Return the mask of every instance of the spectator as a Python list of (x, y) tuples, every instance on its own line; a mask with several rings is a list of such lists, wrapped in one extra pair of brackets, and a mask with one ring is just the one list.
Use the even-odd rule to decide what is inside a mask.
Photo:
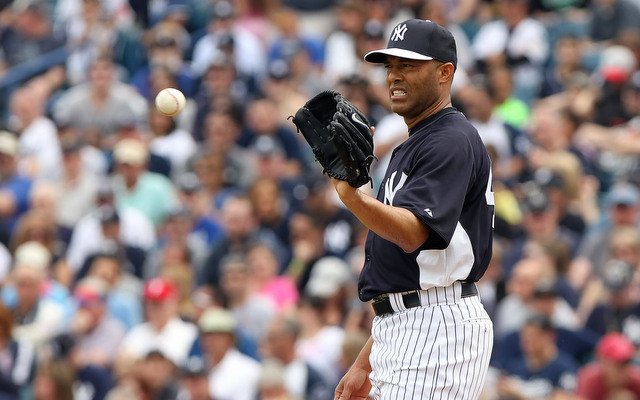
[(73, 390), (73, 386), (75, 379), (75, 372), (72, 365), (68, 361), (60, 360), (62, 361), (43, 362), (38, 365), (33, 385), (33, 400), (68, 400), (74, 398)]
[(591, 3), (591, 9), (593, 17), (590, 22), (590, 28), (589, 35), (592, 40), (597, 43), (605, 43), (613, 41), (623, 32), (630, 29), (637, 29), (636, 21), (640, 18), (640, 13), (636, 4), (626, 0), (597, 0)]
[[(233, 176), (234, 170), (225, 166), (225, 155), (218, 152), (206, 152), (195, 155), (193, 163), (194, 174), (197, 180), (193, 186), (198, 189), (198, 200), (199, 212), (220, 226), (222, 235), (222, 220), (221, 209), (224, 202), (231, 196), (238, 192), (238, 189), (225, 183), (225, 178), (229, 175)], [(221, 239), (221, 235), (217, 235), (212, 239), (210, 244), (216, 243), (217, 239)]]
[[(622, 88), (621, 99), (626, 122), (618, 121), (614, 127), (603, 126), (603, 121), (586, 122), (580, 126), (576, 135), (576, 142), (588, 151), (595, 152), (593, 162), (597, 168), (597, 177), (607, 189), (611, 180), (626, 180), (637, 183), (636, 179), (638, 167), (636, 160), (640, 150), (635, 140), (638, 130), (638, 115), (640, 115), (640, 71), (632, 74)], [(595, 103), (593, 107), (599, 107)]]
[(260, 399), (265, 400), (293, 400), (297, 399), (288, 392), (285, 380), (285, 372), (281, 362), (274, 359), (266, 359), (261, 362), (261, 369), (258, 384), (258, 390)]
[(56, 218), (56, 213), (59, 193), (53, 185), (42, 180), (33, 185), (30, 195), (30, 210), (21, 217), (12, 235), (11, 247), (14, 252), (19, 246), (28, 241), (35, 241), (46, 247), (51, 256), (51, 262), (52, 276), (63, 286), (69, 287), (73, 278), (70, 268), (65, 258), (66, 248), (65, 238), (62, 236), (65, 232), (59, 225)]
[(11, 115), (12, 127), (18, 135), (19, 141), (18, 168), (22, 173), (35, 179), (45, 179), (52, 180), (60, 177), (61, 151), (56, 125), (49, 118), (44, 115), (45, 97), (43, 93), (39, 93), (34, 86), (25, 86), (13, 92), (11, 100)]
[(140, 294), (143, 289), (143, 282), (134, 276), (121, 265), (124, 262), (119, 254), (115, 253), (99, 253), (92, 257), (86, 277), (88, 279), (97, 279), (105, 283), (107, 292), (105, 302), (109, 314), (121, 322), (125, 326), (126, 332), (143, 321), (143, 309), (140, 299)]
[(125, 337), (119, 351), (122, 358), (131, 355), (139, 359), (144, 359), (150, 352), (158, 350), (179, 367), (186, 361), (190, 347), (197, 335), (197, 329), (193, 324), (183, 321), (178, 317), (177, 291), (173, 283), (164, 278), (154, 278), (146, 281), (143, 293), (146, 321), (132, 328)]
[[(138, 249), (136, 253), (148, 251), (156, 242), (156, 230), (151, 221), (142, 213), (130, 207), (115, 208), (115, 199), (111, 181), (104, 181), (99, 184), (95, 206), (77, 224), (71, 237), (67, 252), (67, 259), (73, 271), (77, 273), (83, 266), (90, 255), (113, 249), (106, 249), (106, 243), (112, 240), (125, 246)], [(117, 216), (120, 227), (113, 238), (105, 237), (105, 233), (110, 233), (103, 230), (103, 220), (109, 216)], [(105, 212), (110, 210), (115, 212)]]
[[(14, 249), (13, 265), (27, 264), (42, 269), (45, 273), (46, 282), (41, 289), (41, 295), (51, 300), (62, 306), (65, 312), (64, 319), (64, 323), (68, 322), (73, 310), (73, 305), (69, 293), (69, 288), (57, 280), (55, 260), (50, 249), (43, 242), (29, 239), (26, 239)], [(2, 298), (9, 304), (13, 304), (16, 298), (16, 287), (13, 285), (4, 285), (2, 292)]]
[[(513, 240), (509, 249), (505, 252), (504, 265), (507, 278), (515, 262), (524, 257), (527, 248), (538, 246), (556, 249), (569, 257), (573, 257), (576, 253), (580, 237), (571, 231), (559, 225), (559, 210), (552, 207), (545, 191), (535, 181), (528, 181), (519, 186), (522, 193), (521, 207), (523, 215), (522, 226), (523, 234)], [(564, 274), (564, 269), (556, 269), (556, 273)]]
[[(179, 203), (191, 214), (193, 221), (192, 234), (198, 237), (198, 240), (203, 242), (210, 246), (223, 236), (222, 227), (212, 211), (213, 204), (208, 204), (209, 200), (208, 195), (203, 184), (195, 173), (190, 172), (179, 177), (176, 183), (178, 199)], [(217, 184), (214, 181), (213, 185)]]
[(268, 137), (274, 140), (278, 146), (284, 150), (285, 162), (280, 174), (290, 178), (300, 173), (306, 166), (301, 150), (301, 144), (292, 130), (281, 121), (276, 118), (278, 114), (276, 104), (273, 100), (265, 98), (252, 101), (248, 106), (247, 110), (243, 136), (240, 140), (242, 144), (250, 148), (253, 147), (257, 150), (260, 145), (260, 139), (263, 137)]
[(293, 209), (299, 208), (304, 192), (300, 192), (303, 183), (300, 178), (300, 173), (293, 173), (291, 168), (296, 169), (301, 164), (296, 161), (292, 162), (288, 160), (285, 150), (275, 137), (268, 136), (259, 136), (249, 149), (253, 156), (255, 156), (255, 166), (257, 173), (253, 183), (266, 179), (276, 181), (279, 191), (286, 197), (284, 198), (287, 203), (291, 204)]
[[(255, 35), (237, 22), (237, 15), (231, 2), (224, 0), (216, 2), (212, 6), (213, 13), (207, 25), (207, 34), (194, 43), (192, 69), (198, 76), (202, 76), (215, 58), (221, 55), (232, 56), (233, 63), (239, 72), (244, 75), (257, 78), (265, 75), (266, 55), (265, 47)], [(231, 54), (225, 53), (225, 47), (231, 45)]]
[(137, 377), (142, 393), (145, 398), (160, 399), (176, 399), (179, 389), (177, 378), (177, 370), (175, 364), (159, 350), (152, 350), (141, 360), (136, 365), (135, 376)]
[(250, 247), (246, 254), (246, 259), (249, 271), (249, 281), (247, 285), (254, 288), (257, 294), (268, 299), (274, 306), (278, 314), (284, 314), (294, 310), (299, 299), (299, 294), (296, 285), (288, 276), (280, 274), (281, 266), (274, 252), (268, 245), (262, 243), (258, 243)]
[(189, 358), (179, 373), (179, 377), (180, 393), (190, 400), (214, 400), (209, 394), (208, 371), (205, 362), (201, 358), (193, 357), (194, 358)]
[(350, 269), (348, 264), (343, 260), (337, 257), (331, 256), (326, 256), (321, 258), (315, 263), (303, 295), (314, 298), (321, 299), (323, 303), (322, 311), (325, 324), (329, 326), (342, 326), (348, 310), (355, 298), (356, 292), (353, 288), (356, 280)]
[(242, 116), (237, 113), (237, 110), (229, 109), (214, 110), (206, 116), (206, 126), (204, 132), (205, 148), (211, 154), (216, 154), (222, 157), (224, 161), (223, 167), (224, 175), (223, 182), (225, 186), (230, 186), (236, 188), (244, 188), (248, 187), (256, 175), (254, 158), (249, 151), (239, 146), (238, 141), (240, 140)]
[(220, 261), (220, 289), (224, 305), (232, 312), (237, 327), (243, 331), (257, 345), (265, 335), (267, 327), (276, 314), (276, 307), (269, 299), (257, 292), (255, 287), (249, 284), (251, 277), (248, 264), (243, 254), (231, 253)]
[(296, 317), (300, 324), (301, 330), (296, 345), (296, 353), (313, 367), (317, 369), (326, 383), (331, 387), (335, 387), (339, 380), (342, 345), (346, 334), (342, 327), (334, 325), (328, 325), (325, 319), (324, 307), (325, 303), (323, 299), (312, 297), (302, 296), (299, 302)]
[[(33, 180), (17, 171), (17, 158), (19, 150), (19, 144), (17, 138), (13, 133), (6, 131), (0, 131), (0, 215), (3, 220), (4, 230), (8, 233), (12, 231), (19, 216), (27, 210), (28, 206), (29, 194)], [(8, 245), (8, 239), (4, 239), (3, 244)]]
[[(205, 360), (209, 369), (209, 392), (211, 397), (215, 399), (233, 398), (239, 400), (253, 400), (256, 394), (260, 369), (260, 364), (255, 360), (239, 352), (234, 346), (236, 338), (235, 333), (237, 327), (233, 316), (231, 312), (222, 308), (214, 307), (205, 310), (197, 321), (201, 334), (201, 342)], [(237, 373), (242, 370), (242, 374)]]
[(85, 81), (92, 59), (97, 55), (109, 50), (123, 46), (124, 30), (130, 28), (132, 14), (127, 5), (116, 2), (104, 4), (97, 0), (86, 0), (82, 1), (72, 0), (73, 1), (58, 2), (53, 12), (54, 18), (55, 30), (65, 32), (70, 51), (66, 66), (67, 78), (70, 84), (76, 85)]
[(196, 152), (197, 148), (196, 143), (191, 134), (185, 130), (178, 127), (175, 119), (162, 114), (153, 106), (149, 111), (149, 123), (153, 137), (149, 144), (149, 150), (155, 154), (165, 157), (170, 161), (172, 178), (175, 181), (180, 176), (187, 171), (188, 164)]
[(0, 398), (8, 400), (18, 400), (20, 397), (21, 388), (30, 384), (33, 378), (36, 362), (34, 347), (30, 344), (22, 339), (13, 339), (13, 328), (14, 324), (12, 312), (0, 303), (0, 342), (2, 346), (0, 349), (0, 353), (6, 362), (0, 367)]
[(499, 339), (512, 332), (519, 331), (528, 318), (534, 314), (531, 305), (534, 299), (534, 295), (536, 287), (546, 280), (552, 279), (553, 275), (552, 268), (549, 262), (541, 257), (533, 258), (532, 257), (522, 259), (515, 264), (512, 272), (506, 283), (506, 288), (507, 294), (497, 305), (494, 323), (495, 327), (496, 339)]
[(129, 118), (140, 124), (146, 114), (147, 110), (147, 104), (143, 97), (135, 91), (135, 89), (119, 81), (116, 76), (116, 65), (109, 57), (100, 55), (92, 62), (88, 74), (88, 82), (70, 88), (56, 100), (53, 111), (56, 122), (60, 124), (73, 126), (83, 130), (88, 137), (96, 136), (101, 148), (110, 149), (113, 145), (113, 136), (123, 118)]
[(356, 245), (356, 227), (359, 222), (349, 210), (340, 205), (338, 201), (334, 195), (332, 186), (328, 179), (314, 175), (309, 178), (317, 180), (310, 189), (307, 196), (304, 200), (303, 208), (313, 211), (320, 219), (324, 220), (326, 225), (324, 229), (323, 240), (326, 251), (330, 254), (344, 258), (350, 249)]
[(302, 210), (292, 215), (290, 222), (290, 239), (292, 255), (292, 259), (287, 267), (286, 274), (296, 282), (299, 292), (303, 293), (312, 273), (315, 263), (324, 256), (332, 255), (326, 248), (324, 242), (324, 235), (326, 224), (322, 217), (310, 211)]
[(583, 367), (578, 371), (576, 393), (583, 400), (604, 400), (620, 394), (626, 392), (636, 398), (640, 397), (640, 368), (632, 363), (636, 353), (636, 348), (632, 342), (621, 333), (611, 333), (604, 336), (599, 342), (596, 349), (597, 360)]
[(300, 323), (294, 318), (282, 315), (273, 320), (270, 324), (261, 346), (261, 354), (263, 358), (276, 360), (282, 364), (283, 372), (282, 382), (288, 394), (294, 398), (314, 400), (332, 399), (332, 389), (324, 380), (321, 374), (306, 361), (299, 356), (296, 351), (296, 344), (301, 331)]
[(496, 111), (496, 104), (492, 89), (490, 88), (485, 76), (477, 76), (472, 78), (470, 86), (462, 90), (459, 97), (471, 122), (478, 131), (485, 145), (495, 148), (497, 155), (497, 161), (493, 166), (493, 173), (495, 178), (508, 184), (520, 177), (525, 165), (525, 156), (529, 146), (528, 140), (520, 130), (502, 120)]
[(623, 261), (613, 259), (606, 263), (603, 272), (602, 283), (605, 289), (604, 293), (597, 299), (597, 303), (588, 315), (585, 324), (586, 328), (603, 337), (607, 332), (617, 332), (625, 334), (633, 343), (640, 344), (640, 335), (634, 329), (635, 322), (640, 316), (640, 301), (634, 297), (634, 287), (630, 282), (637, 266), (630, 265)]
[(227, 255), (233, 253), (246, 253), (250, 246), (258, 242), (266, 243), (274, 250), (280, 262), (284, 262), (283, 246), (271, 231), (259, 229), (252, 205), (249, 199), (245, 197), (231, 197), (224, 202), (222, 209), (222, 221), (225, 232), (225, 237), (213, 245), (210, 252), (203, 271), (203, 275), (200, 279), (200, 284), (208, 285), (215, 289), (219, 288), (221, 260)]
[(277, 177), (262, 177), (256, 179), (249, 189), (249, 196), (251, 201), (261, 228), (271, 230), (278, 238), (282, 243), (287, 244), (289, 240), (289, 219), (293, 208), (292, 201), (279, 182)]
[[(263, 80), (261, 89), (265, 96), (272, 100), (276, 103), (278, 110), (278, 119), (283, 120), (292, 115), (307, 101), (308, 97), (304, 82), (300, 83), (294, 76), (291, 65), (294, 61), (282, 59), (275, 59), (269, 63), (266, 78)], [(303, 49), (302, 55), (297, 57), (307, 57), (300, 62), (305, 63), (305, 67), (310, 68), (308, 58)], [(319, 91), (308, 91), (312, 93), (320, 92)], [(305, 70), (305, 73), (310, 74), (310, 72)], [(306, 76), (302, 75), (303, 79)]]
[(195, 220), (190, 210), (181, 207), (177, 207), (170, 212), (168, 217), (159, 228), (159, 238), (157, 246), (151, 251), (145, 263), (144, 270), (144, 276), (150, 278), (158, 275), (164, 266), (174, 263), (180, 264), (184, 264), (186, 268), (193, 269), (195, 275), (203, 272), (203, 265), (207, 257), (209, 248), (207, 242), (199, 235), (194, 232), (195, 226)]
[(176, 193), (172, 182), (164, 176), (147, 170), (147, 162), (149, 158), (149, 151), (141, 141), (134, 139), (123, 139), (115, 145), (113, 155), (116, 166), (115, 171), (116, 179), (114, 183), (115, 200), (118, 207), (128, 206), (139, 211), (157, 226), (167, 217), (169, 212), (176, 203)]
[(107, 304), (108, 288), (107, 283), (96, 277), (88, 277), (79, 281), (75, 287), (73, 295), (78, 307), (70, 325), (70, 331), (77, 340), (74, 362), (77, 366), (83, 367), (87, 365), (92, 365), (109, 369), (111, 368), (118, 350), (125, 335), (127, 329), (124, 324), (109, 314)]
[(337, 83), (340, 79), (353, 74), (357, 72), (357, 69), (361, 62), (356, 51), (356, 39), (362, 32), (366, 18), (366, 12), (362, 3), (355, 1), (345, 1), (337, 7), (336, 26), (335, 31), (327, 36), (325, 44), (324, 79), (333, 83)]
[(542, 85), (541, 85), (539, 97), (543, 98), (561, 93), (567, 90), (571, 84), (572, 77), (579, 73), (587, 73), (582, 61), (581, 38), (574, 35), (568, 34), (559, 38), (553, 47), (553, 66), (546, 69)]
[(522, 328), (520, 338), (524, 357), (505, 367), (505, 376), (499, 379), (497, 390), (501, 398), (510, 399), (525, 399), (550, 398), (563, 395), (568, 396), (575, 389), (575, 377), (578, 367), (575, 361), (559, 350), (555, 344), (554, 329), (550, 321), (545, 318), (533, 317)]
[(613, 232), (620, 227), (633, 227), (637, 229), (639, 225), (640, 207), (638, 190), (635, 186), (628, 183), (620, 182), (612, 187), (606, 195), (604, 203), (606, 212), (603, 222), (594, 226), (585, 236), (581, 244), (574, 262), (574, 268), (579, 268), (575, 264), (586, 263), (584, 267), (591, 271), (592, 274), (602, 276), (604, 265), (611, 251), (611, 240)]
[(131, 79), (131, 84), (135, 86), (138, 92), (148, 100), (152, 101), (156, 95), (151, 86), (151, 78), (155, 70), (165, 68), (175, 77), (176, 83), (175, 87), (190, 97), (194, 94), (196, 86), (196, 77), (192, 74), (184, 55), (191, 45), (189, 36), (185, 29), (176, 23), (168, 22), (163, 22), (156, 25), (148, 32), (146, 47), (148, 65), (138, 69), (136, 73)]
[(597, 213), (597, 210), (590, 209), (591, 204), (595, 203), (595, 197), (587, 199), (590, 194), (587, 189), (581, 190), (574, 185), (570, 186), (566, 182), (574, 182), (576, 177), (572, 174), (566, 178), (560, 173), (548, 168), (539, 168), (534, 173), (534, 179), (545, 191), (545, 193), (551, 205), (558, 213), (560, 226), (569, 230), (581, 241), (587, 228), (587, 221), (591, 222), (592, 215)]
[[(73, 397), (62, 397), (65, 399), (79, 399), (89, 396), (96, 400), (103, 400), (107, 393), (113, 386), (114, 383), (109, 370), (101, 366), (89, 364), (77, 363), (77, 343), (76, 338), (72, 335), (67, 333), (63, 333), (54, 337), (47, 345), (47, 349), (44, 357), (39, 360), (38, 373), (43, 366), (45, 370), (49, 367), (55, 368), (61, 370), (56, 372), (51, 377), (61, 377), (58, 373), (63, 372), (67, 379), (72, 379), (72, 385)], [(37, 388), (37, 378), (34, 387)], [(48, 397), (41, 397), (44, 399)]]
[(11, 283), (15, 285), (15, 302), (6, 305), (12, 310), (15, 323), (12, 336), (17, 340), (23, 340), (36, 347), (40, 353), (47, 341), (63, 331), (66, 327), (65, 310), (62, 305), (44, 295), (42, 290), (47, 280), (47, 271), (49, 254), (41, 246), (36, 252), (36, 247), (32, 247), (24, 256), (17, 259), (10, 276)]
[(506, 65), (513, 69), (513, 75), (515, 86), (514, 96), (526, 103), (530, 103), (533, 98), (537, 95), (542, 81), (542, 68), (549, 55), (549, 44), (546, 28), (537, 20), (529, 16), (529, 0), (501, 0), (498, 4), (500, 19), (484, 24), (474, 37), (472, 47), (476, 58), (486, 70), (495, 65)]
[(99, 185), (97, 181), (98, 177), (85, 169), (83, 164), (82, 155), (82, 143), (77, 138), (68, 136), (62, 139), (61, 147), (62, 149), (62, 170), (61, 177), (54, 183), (59, 197), (57, 202), (56, 219), (62, 231), (61, 236), (68, 244), (71, 239), (72, 232), (80, 221), (82, 217), (89, 213), (96, 201), (98, 194)]
[(502, 120), (520, 129), (524, 129), (530, 118), (530, 106), (524, 101), (518, 98), (514, 84), (515, 76), (511, 69), (505, 65), (497, 65), (486, 71), (490, 86), (497, 104), (496, 111)]
[(122, 259), (124, 269), (138, 278), (143, 279), (144, 272), (143, 269), (147, 256), (147, 252), (139, 247), (128, 245), (121, 240), (121, 234), (122, 228), (120, 222), (120, 215), (114, 208), (107, 206), (103, 206), (98, 212), (97, 216), (99, 220), (99, 231), (97, 239), (102, 240), (94, 245), (91, 252), (86, 255), (80, 268), (75, 275), (76, 279), (84, 277), (95, 256), (106, 252), (119, 254)]
[[(65, 38), (53, 30), (48, 2), (39, 0), (12, 3), (10, 11), (14, 16), (14, 21), (4, 33), (0, 45), (2, 63), (1, 67), (3, 71), (33, 59), (39, 56), (45, 56), (51, 52), (63, 46)], [(44, 66), (47, 63), (43, 61)]]

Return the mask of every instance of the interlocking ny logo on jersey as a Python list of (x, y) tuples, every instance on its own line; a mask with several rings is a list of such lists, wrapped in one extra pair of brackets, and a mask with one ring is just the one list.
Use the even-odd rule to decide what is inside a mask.
[(404, 40), (404, 37), (407, 30), (407, 28), (406, 24), (402, 24), (395, 27), (391, 38), (392, 41), (399, 41)]
[(398, 171), (394, 171), (391, 175), (389, 179), (385, 182), (385, 186), (384, 203), (388, 205), (393, 205), (393, 201), (396, 194), (403, 186), (408, 178), (406, 174), (402, 173), (401, 177), (398, 183), (394, 186), (392, 186), (396, 175)]

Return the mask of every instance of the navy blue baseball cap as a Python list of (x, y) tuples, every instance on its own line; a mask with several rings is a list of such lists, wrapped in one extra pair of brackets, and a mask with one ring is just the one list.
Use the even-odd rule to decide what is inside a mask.
[(446, 63), (451, 63), (457, 68), (457, 53), (455, 39), (449, 30), (429, 20), (414, 19), (410, 19), (400, 23), (394, 27), (388, 42), (387, 48), (378, 50), (371, 51), (364, 56), (365, 61), (373, 63), (381, 63), (385, 62), (386, 56), (394, 56), (409, 59), (426, 61), (434, 59)]

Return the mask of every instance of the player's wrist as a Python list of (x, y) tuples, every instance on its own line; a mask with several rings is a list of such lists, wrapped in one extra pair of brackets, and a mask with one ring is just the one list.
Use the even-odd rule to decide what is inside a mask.
[(360, 191), (356, 188), (350, 185), (348, 182), (339, 180), (332, 178), (334, 185), (340, 199), (347, 207), (352, 204), (356, 201)]

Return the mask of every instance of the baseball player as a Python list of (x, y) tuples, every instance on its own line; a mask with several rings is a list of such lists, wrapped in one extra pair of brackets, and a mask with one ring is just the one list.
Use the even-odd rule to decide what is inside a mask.
[(358, 287), (361, 301), (371, 301), (376, 315), (373, 322), (371, 337), (350, 369), (337, 386), (335, 399), (366, 399), (370, 393), (377, 399), (477, 399), (481, 391), (491, 355), (493, 336), (492, 323), (480, 301), (476, 284), (486, 270), (491, 256), (494, 207), (490, 159), (477, 132), (462, 114), (452, 107), (450, 91), (457, 61), (455, 40), (448, 30), (430, 21), (411, 19), (398, 24), (392, 31), (387, 48), (370, 52), (364, 57), (367, 62), (384, 64), (392, 111), (404, 118), (409, 130), (409, 137), (394, 150), (376, 200), (348, 183), (332, 178), (336, 191), (343, 202), (370, 230), (366, 243), (366, 256)]

